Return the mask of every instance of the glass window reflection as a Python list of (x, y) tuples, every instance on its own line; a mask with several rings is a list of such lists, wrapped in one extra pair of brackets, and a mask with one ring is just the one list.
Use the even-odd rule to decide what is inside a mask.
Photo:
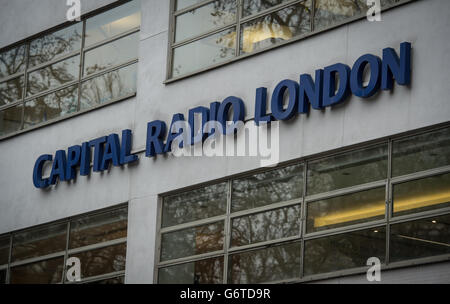
[(232, 233), (231, 246), (240, 246), (252, 244), (260, 242), (300, 235), (301, 213), (300, 205), (299, 205), (273, 210), (267, 212), (240, 217), (232, 219)]
[(241, 38), (240, 49), (242, 53), (249, 53), (266, 48), (291, 39), (306, 33), (310, 31), (310, 0), (281, 10), (243, 24), (241, 28)]
[(47, 95), (39, 97), (35, 99), (25, 103), (24, 118), (24, 128), (26, 129), (45, 122), (71, 114), (77, 111), (78, 99), (78, 86), (72, 86)]
[(401, 215), (410, 214), (439, 208), (450, 207), (450, 174), (445, 174), (443, 175), (434, 176), (418, 180), (411, 181), (404, 183), (393, 185), (393, 199), (394, 215)]
[(25, 69), (26, 48), (24, 44), (20, 46), (16, 47), (7, 51), (0, 53), (0, 78), (2, 78), (19, 73), (23, 72)]
[(219, 284), (223, 283), (223, 257), (219, 257), (217, 258), (207, 259), (184, 264), (167, 267), (159, 269), (158, 280), (158, 284)]
[(334, 190), (381, 180), (387, 179), (387, 157), (388, 150), (387, 145), (378, 146), (349, 152), (326, 158), (308, 163), (307, 186), (307, 195), (311, 195)]
[(228, 188), (226, 183), (220, 183), (222, 184), (213, 185), (176, 195), (169, 196), (164, 199), (162, 214), (162, 226), (165, 227), (172, 226), (184, 223), (225, 214), (226, 210)]
[(24, 76), (21, 76), (16, 78), (0, 83), (0, 106), (1, 106), (15, 102), (21, 100), (23, 95), (24, 80)]
[(124, 68), (118, 69), (95, 78), (83, 82), (81, 92), (81, 99), (80, 104), (81, 110), (86, 110), (101, 104), (123, 97), (130, 96), (136, 92), (137, 78), (137, 65), (133, 64)]
[(393, 225), (391, 226), (390, 259), (393, 262), (434, 256), (448, 254), (450, 253), (450, 215), (446, 215)]
[(102, 46), (86, 52), (84, 66), (84, 75), (90, 75), (116, 65), (127, 62), (138, 57), (138, 49), (137, 47), (139, 39), (139, 33), (135, 33)]
[(30, 73), (28, 76), (27, 92), (28, 90), (27, 96), (29, 96), (49, 90), (54, 89), (62, 85), (75, 80), (79, 79), (79, 72), (80, 58), (79, 56), (75, 56), (44, 68)]
[(381, 262), (384, 262), (386, 253), (386, 231), (384, 227), (379, 227), (365, 230), (357, 231), (349, 233), (336, 235), (305, 241), (304, 272), (305, 276), (342, 270), (366, 266), (367, 258), (374, 257), (379, 258)]
[(10, 284), (54, 284), (61, 283), (62, 279), (63, 266), (64, 262), (64, 257), (54, 259), (42, 261), (35, 263), (22, 266), (12, 267), (10, 271)]
[(215, 1), (176, 17), (176, 32), (175, 41), (178, 42), (205, 32), (207, 32), (215, 28), (223, 26), (235, 22), (236, 18), (236, 1), (232, 0), (230, 1)]
[(273, 7), (290, 1), (291, 0), (243, 0), (243, 15), (244, 17), (258, 13)]
[(122, 208), (105, 213), (87, 216), (71, 222), (70, 229), (71, 227), (70, 233), (69, 248), (76, 248), (104, 242), (127, 237), (127, 230), (128, 208)]
[(385, 191), (385, 187), (344, 195), (328, 199), (308, 203), (307, 212), (307, 232), (313, 232), (355, 224), (375, 220), (384, 219), (386, 206)]
[(139, 27), (141, 23), (140, 0), (135, 0), (126, 3), (120, 6), (88, 19), (87, 18), (86, 24), (85, 45), (89, 46), (133, 29)]
[(80, 259), (81, 265), (81, 277), (82, 279), (99, 275), (121, 271), (125, 270), (126, 258), (126, 243), (121, 244), (102, 248), (84, 252), (73, 254), (69, 257), (76, 257)]
[(340, 0), (336, 1), (322, 0), (315, 0), (315, 10), (314, 25), (315, 29), (320, 29), (332, 26), (355, 16), (361, 15), (366, 13), (368, 8), (365, 0)]
[(411, 137), (395, 141), (393, 142), (392, 171), (392, 175), (397, 176), (404, 175), (416, 172), (435, 168), (437, 167), (450, 165), (450, 128), (446, 128), (440, 130)]
[(21, 104), (20, 106), (16, 106), (8, 108), (4, 110), (0, 111), (0, 136), (6, 135), (17, 131), (20, 130), (22, 122), (22, 115), (23, 107)]
[(197, 71), (207, 66), (220, 63), (226, 61), (226, 60), (235, 56), (236, 40), (236, 32), (235, 28), (232, 28), (196, 41), (179, 47), (174, 50), (172, 69), (172, 76), (174, 77)]
[(224, 238), (224, 222), (216, 222), (218, 223), (204, 225), (173, 232), (166, 233), (162, 235), (161, 246), (161, 259), (162, 261), (201, 254), (214, 251), (223, 250)]
[(10, 237), (4, 237), (0, 238), (0, 266), (3, 265), (7, 264), (9, 260), (10, 242)]
[(16, 234), (13, 236), (12, 261), (18, 261), (59, 252), (64, 251), (66, 247), (67, 223), (63, 223), (61, 224), (56, 224)]
[(301, 198), (303, 194), (303, 164), (296, 165), (269, 171), (233, 181), (232, 184), (233, 188), (232, 195), (232, 212), (250, 209), (280, 202)]
[(30, 66), (40, 65), (76, 51), (80, 50), (82, 37), (82, 23), (77, 23), (63, 29), (33, 40), (30, 44), (29, 61)]
[(228, 283), (235, 284), (251, 284), (271, 282), (282, 280), (300, 278), (300, 264), (301, 244), (297, 242), (291, 244), (275, 246), (270, 248), (257, 250), (231, 255), (229, 259), (229, 270)]

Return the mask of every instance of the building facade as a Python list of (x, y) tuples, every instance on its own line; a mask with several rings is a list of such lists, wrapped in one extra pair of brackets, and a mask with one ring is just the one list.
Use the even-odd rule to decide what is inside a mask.
[[(0, 283), (72, 283), (80, 268), (80, 283), (367, 283), (367, 269), (381, 262), (381, 283), (450, 283), (450, 107), (447, 90), (450, 79), (450, 2), (446, 0), (381, 0), (378, 21), (376, 4), (361, 0), (147, 0), (117, 1), (103, 0), (72, 2), (49, 0), (0, 0)], [(261, 166), (268, 155), (176, 155), (176, 122), (224, 122), (230, 119), (270, 133), (272, 165)], [(206, 135), (187, 132), (201, 145), (220, 133), (218, 125)], [(247, 137), (245, 131), (222, 136), (233, 144)], [(256, 147), (248, 139), (247, 151)], [(190, 147), (185, 136), (184, 147)]]

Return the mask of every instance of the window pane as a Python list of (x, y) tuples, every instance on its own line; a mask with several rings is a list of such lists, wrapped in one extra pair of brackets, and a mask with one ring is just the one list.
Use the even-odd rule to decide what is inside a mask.
[(81, 265), (81, 279), (86, 278), (94, 276), (116, 272), (125, 270), (126, 256), (126, 243), (121, 244), (103, 248), (71, 255), (71, 257), (76, 257), (80, 259)]
[(114, 9), (106, 11), (106, 12), (86, 20), (86, 29), (85, 44), (88, 46), (120, 34), (132, 29), (140, 26), (141, 20), (140, 1), (134, 1), (128, 2)]
[(308, 203), (307, 233), (313, 232), (355, 224), (375, 220), (384, 219), (385, 215), (385, 188), (378, 188), (360, 192)]
[(42, 256), (53, 253), (64, 251), (66, 246), (67, 223), (58, 224), (35, 229), (14, 235), (13, 238), (12, 261), (18, 261), (30, 258)]
[(127, 237), (127, 223), (128, 213), (127, 208), (123, 208), (106, 213), (88, 216), (71, 222), (71, 226), (69, 248), (77, 248), (94, 244)]
[(122, 277), (114, 278), (98, 281), (88, 283), (88, 284), (93, 285), (120, 285), (124, 284), (125, 280), (123, 276)]
[(399, 184), (393, 186), (393, 196), (394, 215), (401, 215), (424, 211), (439, 208), (450, 207), (450, 174), (445, 174)]
[(223, 62), (235, 56), (236, 36), (236, 32), (235, 28), (232, 28), (185, 45), (174, 49), (172, 76), (174, 77), (200, 70), (205, 67)]
[(85, 53), (84, 75), (89, 75), (106, 69), (113, 66), (138, 58), (138, 49), (139, 33), (135, 33), (97, 48), (96, 48)]
[(226, 213), (228, 186), (227, 188), (228, 183), (223, 183), (209, 186), (180, 194), (169, 196), (164, 199), (162, 214), (162, 226), (166, 227), (194, 221), (211, 217), (222, 215)]
[(308, 1), (281, 10), (243, 24), (241, 31), (241, 42), (240, 47), (241, 53), (249, 53), (275, 45), (281, 42), (286, 41), (306, 33), (310, 31), (310, 2)]
[(174, 232), (167, 233), (162, 235), (161, 248), (161, 260), (164, 261), (189, 256), (201, 254), (214, 251), (223, 250), (224, 238), (224, 222), (217, 222), (217, 223), (201, 226), (186, 229)]
[(176, 17), (176, 34), (175, 41), (178, 42), (186, 39), (225, 25), (234, 23), (236, 19), (236, 1), (222, 1), (213, 2), (201, 7), (188, 12)]
[(6, 269), (4, 270), (0, 270), (0, 285), (3, 284), (7, 283), (6, 282), (6, 277), (7, 271)]
[(303, 194), (303, 164), (291, 166), (258, 174), (249, 177), (233, 181), (232, 202), (232, 212), (240, 211), (268, 205), (275, 203), (301, 198)]
[(79, 79), (79, 71), (80, 57), (76, 56), (65, 60), (42, 69), (35, 71), (29, 74), (28, 78), (27, 97), (47, 90), (56, 88), (64, 84)]
[(335, 190), (352, 186), (387, 179), (387, 145), (383, 145), (366, 149), (359, 150), (346, 153), (311, 162), (308, 165), (308, 173), (307, 194), (310, 195)]
[(245, 17), (265, 10), (284, 3), (291, 1), (292, 0), (243, 0), (243, 16)]
[(229, 283), (236, 284), (263, 283), (287, 279), (300, 278), (300, 265), (301, 243), (295, 243), (284, 245), (232, 255), (229, 261)]
[(0, 112), (0, 136), (6, 135), (14, 132), (19, 130), (21, 127), (22, 116), (22, 112), (23, 106), (21, 105), (19, 106), (11, 107), (5, 110), (1, 111)]
[(440, 130), (396, 141), (394, 141), (393, 148), (392, 172), (393, 176), (405, 175), (419, 171), (450, 165), (450, 128)]
[(44, 122), (68, 115), (77, 111), (78, 97), (78, 86), (72, 86), (35, 99), (25, 103), (24, 124), (25, 129), (29, 128)]
[(179, 265), (163, 268), (159, 270), (158, 279), (158, 284), (219, 284), (223, 283), (223, 257), (219, 257), (217, 258), (207, 259)]
[(361, 15), (366, 13), (368, 8), (365, 0), (347, 0), (339, 1), (319, 0), (315, 0), (315, 11), (314, 26), (316, 30), (332, 26), (336, 24), (344, 21), (354, 16)]
[(232, 220), (232, 237), (231, 244), (233, 247), (246, 245), (298, 235), (300, 234), (301, 214), (301, 209), (300, 205), (297, 205), (252, 215), (236, 218)]
[(61, 283), (63, 268), (64, 261), (63, 257), (58, 258), (39, 262), (11, 268), (10, 272), (11, 276), (10, 281), (11, 284), (52, 284)]
[(393, 225), (391, 227), (390, 258), (391, 262), (401, 261), (410, 259), (427, 257), (446, 254), (450, 254), (450, 215), (443, 216), (425, 219)]
[(316, 239), (305, 242), (305, 254), (304, 271), (305, 275), (310, 275), (367, 266), (365, 265), (369, 257), (378, 257), (383, 263), (385, 259), (386, 238), (385, 227), (379, 227), (370, 229)]
[(3, 265), (8, 264), (9, 256), (10, 241), (10, 237), (9, 236), (7, 237), (0, 238), (0, 265)]
[[(192, 5), (199, 3), (205, 0), (177, 0), (176, 9), (176, 10), (180, 10)], [(232, 0), (230, 1), (234, 1), (236, 0)]]
[(82, 92), (80, 105), (82, 111), (93, 107), (119, 98), (128, 96), (136, 92), (137, 74), (137, 65), (134, 64), (123, 68), (113, 71), (87, 81), (83, 82), (82, 87)]
[(2, 83), (0, 83), (0, 106), (1, 106), (15, 102), (21, 100), (23, 95), (24, 77), (22, 76)]
[(26, 49), (25, 45), (22, 45), (4, 52), (0, 53), (0, 78), (2, 78), (22, 72), (25, 70), (25, 55)]
[(34, 66), (51, 61), (78, 50), (81, 48), (82, 28), (82, 23), (80, 22), (53, 33), (34, 40), (30, 44), (30, 66)]

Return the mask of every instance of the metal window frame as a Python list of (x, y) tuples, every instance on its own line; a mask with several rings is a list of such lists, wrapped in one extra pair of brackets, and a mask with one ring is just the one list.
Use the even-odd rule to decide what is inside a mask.
[[(450, 165), (417, 172), (397, 177), (392, 177), (393, 147), (394, 141), (406, 138), (411, 138), (449, 128), (450, 122), (444, 123), (394, 135), (364, 143), (342, 148), (329, 152), (324, 152), (297, 160), (292, 160), (277, 167), (268, 169), (262, 168), (230, 177), (226, 177), (210, 182), (160, 194), (158, 198), (158, 213), (154, 275), (154, 283), (158, 283), (159, 269), (216, 257), (224, 257), (223, 284), (229, 283), (229, 259), (231, 255), (257, 250), (292, 242), (301, 242), (300, 263), (300, 277), (266, 283), (290, 283), (307, 282), (363, 273), (367, 272), (367, 267), (358, 267), (350, 269), (343, 269), (331, 272), (304, 276), (305, 245), (306, 241), (370, 229), (384, 227), (386, 241), (384, 262), (381, 269), (393, 269), (450, 260), (450, 254), (414, 259), (390, 263), (390, 229), (392, 225), (450, 214), (450, 207), (436, 209), (399, 216), (392, 216), (393, 200), (393, 188), (396, 184), (450, 173)], [(310, 162), (354, 151), (369, 149), (387, 144), (387, 175), (385, 179), (309, 196), (307, 194), (308, 174), (308, 167)], [(386, 204), (384, 219), (376, 220), (310, 233), (306, 233), (307, 205), (320, 200), (373, 189), (384, 188)], [(303, 165), (303, 194), (300, 198), (236, 212), (231, 212), (233, 181), (248, 177), (265, 172), (277, 170), (294, 165)], [(291, 206), (301, 204), (301, 226), (299, 235), (272, 240), (236, 247), (231, 247), (231, 223), (234, 218), (256, 214)], [(169, 227), (161, 228), (161, 221), (163, 202), (165, 197), (203, 188), (211, 185), (228, 182), (227, 205), (227, 213), (216, 217), (203, 219)], [(227, 238), (223, 250), (161, 262), (160, 257), (162, 232), (184, 229), (219, 220), (225, 220), (224, 232)]]
[[(310, 32), (298, 36), (286, 41), (280, 42), (276, 44), (250, 53), (244, 54), (236, 53), (235, 56), (220, 63), (205, 66), (195, 71), (187, 73), (174, 77), (172, 73), (172, 68), (174, 49), (179, 46), (180, 42), (176, 45), (174, 40), (176, 27), (175, 18), (180, 15), (189, 11), (200, 7), (214, 1), (215, 0), (208, 0), (193, 5), (179, 11), (175, 11), (175, 4), (176, 0), (170, 0), (169, 33), (167, 57), (166, 80), (162, 83), (168, 84), (203, 73), (248, 57), (257, 55), (276, 48), (302, 40), (307, 38), (362, 19), (367, 16), (364, 12), (337, 23), (331, 26), (315, 30), (314, 22), (315, 10), (315, 0), (311, 0), (310, 23)], [(235, 23), (226, 26), (228, 29), (234, 26), (240, 28), (243, 23), (259, 18), (292, 5), (299, 4), (308, 0), (292, 0), (243, 18), (239, 15)], [(418, 0), (399, 0), (399, 2), (383, 7), (381, 12), (384, 12), (391, 9)], [(226, 29), (225, 27), (218, 27), (213, 30), (201, 34), (202, 38)], [(199, 39), (199, 36), (193, 36), (193, 38), (182, 40), (183, 44), (193, 42)], [(240, 39), (236, 41), (237, 49), (240, 49)], [(243, 0), (235, 0), (238, 1), (238, 9), (241, 5)], [(235, 36), (240, 36), (240, 30)]]
[[(64, 262), (62, 272), (62, 280), (59, 284), (69, 284), (66, 280), (67, 267), (66, 264), (67, 258), (71, 255), (104, 248), (111, 246), (123, 244), (127, 244), (127, 237), (106, 241), (72, 249), (69, 247), (70, 241), (70, 230), (71, 222), (90, 216), (96, 216), (109, 213), (118, 210), (126, 208), (128, 213), (129, 203), (125, 202), (114, 206), (70, 217), (52, 222), (30, 227), (0, 235), (0, 237), (9, 237), (9, 242), (10, 240), (8, 263), (7, 265), (1, 265), (0, 270), (7, 269), (6, 280), (6, 284), (10, 284), (11, 268), (23, 266), (48, 260), (58, 258), (62, 258)], [(65, 250), (40, 256), (25, 259), (12, 262), (13, 240), (14, 235), (26, 232), (38, 230), (45, 227), (62, 224), (66, 224), (66, 239)], [(83, 283), (96, 281), (125, 275), (125, 270), (115, 272), (92, 277), (87, 277), (76, 283)]]
[[(84, 75), (84, 64), (86, 53), (94, 49), (128, 36), (130, 36), (140, 31), (140, 26), (131, 29), (88, 46), (85, 45), (85, 41), (86, 23), (88, 19), (118, 7), (133, 0), (121, 0), (98, 10), (86, 14), (81, 17), (82, 28), (80, 49), (74, 51), (63, 55), (44, 63), (30, 67), (29, 53), (30, 43), (34, 40), (71, 26), (76, 23), (71, 22), (67, 22), (51, 29), (37, 34), (24, 40), (7, 47), (0, 49), (0, 53), (23, 45), (25, 46), (25, 67), (23, 72), (17, 73), (0, 79), (0, 83), (24, 76), (24, 81), (22, 98), (14, 102), (0, 106), (0, 112), (16, 106), (22, 106), (21, 122), (19, 130), (0, 136), (0, 142), (18, 135), (25, 133), (89, 112), (108, 105), (128, 99), (136, 96), (136, 92), (118, 98), (114, 98), (98, 106), (95, 106), (85, 110), (80, 109), (82, 86), (84, 82), (136, 63), (140, 60), (138, 57), (125, 62), (107, 68), (91, 75)], [(76, 85), (78, 86), (77, 109), (74, 113), (41, 122), (35, 125), (25, 128), (25, 109), (26, 103), (36, 99)], [(54, 88), (28, 96), (28, 78), (31, 73), (45, 68), (76, 56), (80, 57), (78, 78)]]

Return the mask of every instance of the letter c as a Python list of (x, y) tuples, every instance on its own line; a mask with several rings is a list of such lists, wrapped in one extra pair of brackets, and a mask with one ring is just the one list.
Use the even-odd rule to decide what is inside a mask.
[(37, 160), (34, 167), (33, 174), (33, 182), (35, 187), (39, 189), (42, 188), (47, 188), (50, 184), (50, 183), (49, 179), (43, 179), (42, 176), (42, 172), (43, 166), (46, 161), (52, 161), (53, 158), (52, 155), (41, 155)]

